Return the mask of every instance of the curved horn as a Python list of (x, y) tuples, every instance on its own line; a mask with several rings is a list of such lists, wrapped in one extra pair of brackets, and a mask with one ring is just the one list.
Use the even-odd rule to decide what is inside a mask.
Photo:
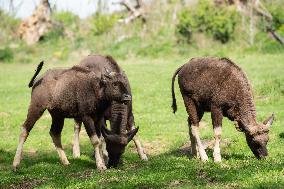
[(116, 143), (120, 143), (120, 137), (118, 135), (112, 134), (111, 135), (111, 131), (109, 131), (106, 127), (102, 127), (102, 134), (105, 139)]
[(107, 138), (108, 135), (111, 135), (111, 131), (109, 130), (104, 126), (103, 127), (102, 125), (101, 130), (103, 137)]
[(127, 140), (128, 142), (131, 141), (138, 131), (139, 129), (139, 127), (136, 128), (127, 133)]
[(268, 127), (272, 125), (275, 118), (275, 115), (273, 111), (273, 114), (262, 123)]

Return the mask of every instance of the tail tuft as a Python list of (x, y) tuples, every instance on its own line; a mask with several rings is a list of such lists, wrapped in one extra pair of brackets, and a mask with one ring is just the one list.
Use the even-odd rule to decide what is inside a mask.
[(173, 99), (172, 106), (173, 111), (174, 115), (177, 110), (177, 108), (176, 99)]

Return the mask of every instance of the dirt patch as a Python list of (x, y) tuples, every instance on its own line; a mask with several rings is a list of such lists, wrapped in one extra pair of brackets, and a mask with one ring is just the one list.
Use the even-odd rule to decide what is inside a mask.
[(5, 117), (9, 116), (9, 114), (5, 112), (0, 112), (0, 117)]
[(89, 171), (81, 172), (73, 173), (69, 174), (70, 177), (75, 178), (83, 179), (87, 179), (92, 177), (93, 173), (91, 170), (87, 170)]
[[(191, 143), (192, 142), (188, 141), (179, 148), (179, 152), (182, 154), (186, 155), (190, 153), (191, 153)], [(210, 149), (213, 150), (214, 146), (214, 144), (215, 140), (205, 139), (207, 140), (202, 140), (203, 147), (206, 149)], [(220, 144), (222, 149), (222, 147), (226, 147), (229, 146), (231, 142), (230, 139), (226, 138), (224, 139), (222, 139)]]
[(38, 151), (37, 149), (31, 149), (27, 151), (26, 154), (30, 157), (36, 156)]
[(46, 114), (42, 116), (41, 119), (48, 120), (52, 119), (51, 118), (50, 114)]
[(175, 181), (171, 181), (169, 184), (169, 187), (172, 188), (177, 187), (183, 184), (185, 182), (181, 180), (173, 180)]
[(204, 128), (208, 127), (208, 123), (204, 121), (200, 121), (199, 124), (199, 128)]
[(37, 179), (26, 179), (25, 181), (18, 183), (13, 184), (9, 186), (7, 186), (7, 188), (16, 189), (29, 189), (34, 188), (40, 185), (45, 181), (48, 179), (45, 178), (43, 178), (39, 180)]
[[(168, 146), (166, 142), (161, 140), (156, 140), (154, 141), (149, 142), (143, 141), (143, 143), (142, 144), (145, 151), (147, 155), (155, 155), (159, 154), (163, 152), (167, 149), (167, 145)], [(133, 148), (130, 149), (136, 152), (136, 148), (134, 145)]]
[(39, 125), (39, 127), (37, 127), (40, 131), (49, 130), (50, 126), (46, 125)]

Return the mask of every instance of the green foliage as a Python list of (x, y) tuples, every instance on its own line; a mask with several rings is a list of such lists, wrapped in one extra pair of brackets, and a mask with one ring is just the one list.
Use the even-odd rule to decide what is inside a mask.
[(4, 29), (6, 29), (13, 30), (17, 28), (19, 23), (20, 23), (20, 20), (13, 17), (9, 15), (2, 10), (0, 8), (0, 16), (1, 20), (0, 25), (1, 30)]
[(110, 15), (96, 14), (91, 18), (92, 32), (95, 35), (101, 35), (101, 34), (109, 32), (113, 27), (117, 20), (117, 19), (116, 15)]
[(277, 5), (273, 5), (269, 7), (269, 10), (272, 15), (273, 18), (272, 23), (272, 29), (276, 30), (276, 31), (280, 29), (281, 31), (282, 29), (284, 33), (284, 12), (283, 10), (284, 6), (282, 5), (283, 6)]
[(237, 18), (237, 14), (235, 10), (229, 7), (217, 6), (213, 5), (211, 1), (207, 0), (200, 0), (197, 7), (191, 8), (186, 8), (182, 10), (178, 17), (179, 22), (176, 27), (176, 32), (179, 38), (185, 41), (189, 43), (192, 36), (192, 32), (204, 32), (212, 36), (217, 40), (221, 41), (222, 43), (226, 43), (232, 38), (234, 34), (235, 26), (238, 20)]
[(78, 16), (70, 12), (64, 11), (66, 12), (55, 12), (52, 16), (54, 19), (55, 20), (64, 24), (65, 27), (76, 27), (77, 23), (78, 25), (79, 20), (80, 20)]
[(184, 41), (188, 43), (192, 42), (191, 41), (192, 35), (192, 30), (195, 26), (194, 17), (189, 13), (187, 9), (183, 9), (178, 16), (179, 23), (177, 24), (176, 29), (176, 34), (179, 40), (180, 41)]
[(51, 41), (55, 41), (59, 39), (59, 38), (63, 38), (64, 36), (64, 27), (61, 25), (56, 25), (52, 27), (44, 36), (42, 40), (44, 42)]
[(13, 17), (6, 13), (2, 10), (0, 8), (0, 39), (1, 43), (0, 45), (2, 45), (5, 43), (7, 44), (16, 39), (15, 38), (15, 37), (18, 26), (20, 22), (20, 20)]
[(0, 61), (7, 62), (11, 62), (9, 61), (13, 60), (14, 56), (13, 51), (9, 48), (3, 48), (5, 49), (0, 49)]

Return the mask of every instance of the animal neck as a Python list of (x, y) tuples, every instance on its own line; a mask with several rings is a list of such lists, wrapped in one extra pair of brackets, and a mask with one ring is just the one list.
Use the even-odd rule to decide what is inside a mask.
[(237, 121), (242, 123), (242, 125), (246, 125), (247, 126), (256, 124), (256, 111), (254, 103), (253, 98), (252, 92), (250, 88), (243, 88), (245, 89), (240, 89), (237, 96), (238, 108), (238, 113), (236, 119)]
[(128, 112), (127, 105), (114, 101), (111, 104), (111, 120), (110, 118), (111, 126), (111, 130), (116, 134), (126, 134), (127, 118)]

